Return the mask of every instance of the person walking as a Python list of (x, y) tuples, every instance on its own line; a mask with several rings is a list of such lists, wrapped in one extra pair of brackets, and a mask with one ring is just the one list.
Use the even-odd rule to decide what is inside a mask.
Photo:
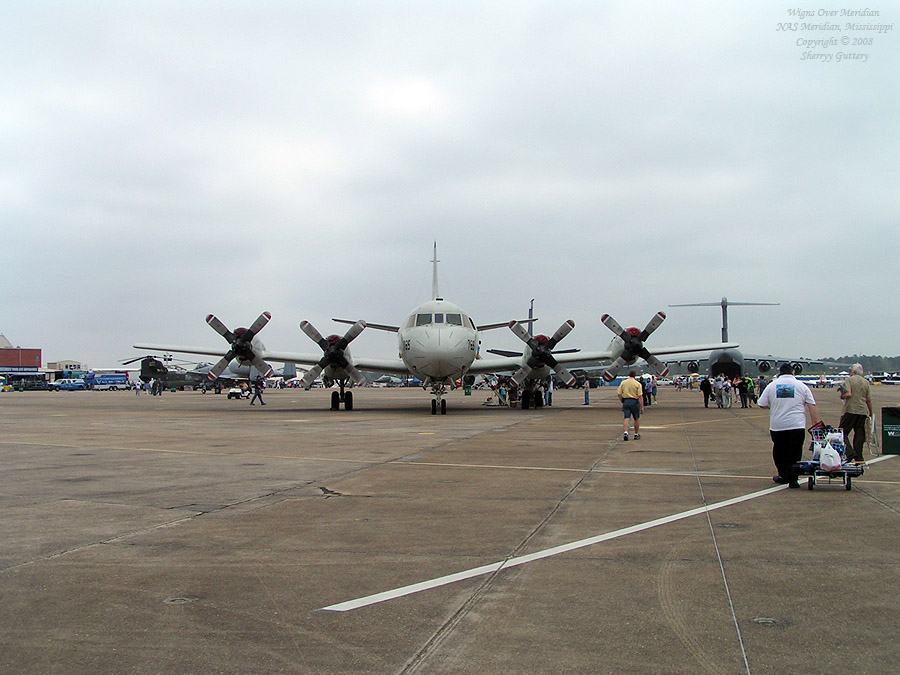
[(741, 408), (748, 408), (748, 400), (749, 402), (747, 383), (745, 379), (741, 378), (736, 380), (738, 392), (741, 404)]
[(264, 383), (261, 377), (258, 377), (254, 383), (254, 392), (250, 402), (251, 407), (257, 399), (259, 400), (261, 405), (266, 405), (262, 397), (262, 392), (264, 388)]
[(778, 474), (773, 477), (773, 481), (780, 484), (788, 483), (791, 488), (799, 487), (793, 464), (801, 460), (807, 425), (806, 422), (807, 412), (811, 420), (810, 427), (818, 424), (819, 418), (815, 401), (811, 391), (807, 385), (795, 378), (792, 367), (785, 362), (780, 368), (778, 377), (765, 387), (758, 401), (759, 407), (770, 409), (770, 436), (773, 442), (773, 458)]
[[(865, 441), (868, 418), (872, 415), (872, 407), (869, 382), (863, 377), (863, 366), (857, 362), (850, 368), (850, 376), (837, 388), (843, 403), (843, 410), (839, 425), (844, 435), (844, 442), (847, 461), (853, 461), (857, 464), (864, 464), (863, 448)], [(853, 440), (851, 446), (850, 437), (851, 430), (853, 434)]]
[(723, 396), (724, 384), (724, 377), (720, 374), (715, 379), (713, 385), (713, 390), (717, 407), (718, 408), (723, 408), (724, 400)]
[(622, 403), (623, 417), (623, 440), (628, 441), (629, 418), (633, 418), (634, 434), (634, 440), (640, 440), (640, 426), (639, 419), (644, 407), (644, 398), (641, 383), (637, 381), (635, 369), (628, 372), (628, 378), (622, 381), (617, 389), (617, 396)]
[(700, 383), (699, 387), (703, 395), (704, 403), (704, 407), (708, 409), (710, 397), (712, 392), (712, 385), (710, 382), (708, 377), (704, 377)]

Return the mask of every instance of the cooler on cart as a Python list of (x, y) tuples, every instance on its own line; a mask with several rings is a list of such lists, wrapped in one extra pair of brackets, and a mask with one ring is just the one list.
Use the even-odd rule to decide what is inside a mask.
[[(796, 462), (793, 466), (794, 471), (797, 476), (808, 476), (808, 489), (813, 490), (817, 484), (824, 484), (829, 485), (837, 483), (849, 491), (852, 485), (852, 478), (860, 476), (864, 473), (865, 464), (857, 464), (846, 461), (845, 444), (842, 430), (820, 424), (810, 429), (812, 440), (810, 446), (813, 456), (813, 460)], [(840, 456), (840, 464), (828, 463), (823, 467), (822, 456), (823, 452), (828, 452), (832, 449)]]

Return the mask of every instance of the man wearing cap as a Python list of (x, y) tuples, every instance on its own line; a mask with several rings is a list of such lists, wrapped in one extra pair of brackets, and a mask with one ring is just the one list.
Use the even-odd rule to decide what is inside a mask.
[(811, 391), (807, 385), (795, 378), (790, 364), (785, 363), (780, 367), (779, 376), (764, 389), (758, 401), (759, 408), (770, 408), (770, 433), (773, 443), (773, 459), (779, 474), (772, 479), (779, 484), (788, 483), (791, 488), (799, 487), (792, 465), (801, 459), (807, 425), (806, 416), (808, 411), (812, 426), (819, 422), (816, 404)]

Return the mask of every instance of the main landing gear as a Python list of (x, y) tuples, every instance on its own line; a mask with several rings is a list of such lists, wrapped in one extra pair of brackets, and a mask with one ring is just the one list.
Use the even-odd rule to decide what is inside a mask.
[(340, 391), (333, 391), (331, 395), (331, 410), (339, 410), (342, 402), (346, 411), (351, 411), (353, 408), (353, 396), (351, 391), (345, 391), (346, 382), (339, 382)]

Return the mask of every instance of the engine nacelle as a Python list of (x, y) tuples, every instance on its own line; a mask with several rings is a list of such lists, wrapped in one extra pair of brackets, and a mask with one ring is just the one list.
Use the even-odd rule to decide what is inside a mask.
[(691, 373), (695, 373), (699, 372), (699, 363), (696, 361), (690, 361), (687, 365), (687, 370)]
[(621, 354), (624, 349), (624, 341), (618, 337), (614, 337), (610, 342), (606, 350), (612, 353), (611, 360), (615, 360)]
[[(612, 353), (611, 361), (614, 361), (622, 355), (625, 350), (625, 342), (618, 336), (611, 340), (607, 349)], [(625, 360), (625, 365), (633, 365), (637, 360), (637, 356)]]
[(803, 367), (801, 366), (803, 365), (798, 362), (793, 362), (791, 365), (794, 375), (800, 375), (803, 371)]
[(762, 360), (757, 363), (757, 367), (760, 373), (768, 373), (771, 369), (771, 363), (765, 360)]

